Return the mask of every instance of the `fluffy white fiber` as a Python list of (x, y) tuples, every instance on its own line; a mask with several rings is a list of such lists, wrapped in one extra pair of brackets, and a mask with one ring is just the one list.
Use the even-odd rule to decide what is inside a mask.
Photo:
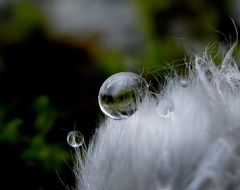
[[(236, 64), (232, 57), (233, 46), (225, 56), (220, 67), (215, 66), (213, 60), (208, 57), (206, 52), (202, 57), (196, 56), (194, 60), (189, 65), (194, 68), (189, 69), (189, 76), (186, 80), (187, 84), (182, 84), (180, 77), (170, 79), (164, 91), (158, 94), (157, 98), (151, 97), (151, 92), (143, 101), (134, 115), (126, 119), (120, 120), (115, 120), (108, 118), (102, 123), (85, 153), (84, 152), (78, 153), (76, 173), (77, 177), (77, 189), (82, 190), (240, 190), (240, 74)], [(162, 115), (163, 108), (166, 112), (170, 112), (166, 115)], [(169, 103), (171, 105), (171, 109), (166, 108)]]

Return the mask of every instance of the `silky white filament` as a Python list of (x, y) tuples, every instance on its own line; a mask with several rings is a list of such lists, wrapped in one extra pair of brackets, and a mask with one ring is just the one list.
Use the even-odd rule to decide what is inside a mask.
[(77, 185), (76, 189), (81, 190), (208, 190), (240, 190), (240, 75), (236, 63), (232, 57), (233, 47), (226, 54), (221, 67), (215, 66), (214, 61), (208, 57), (206, 52), (203, 56), (196, 56), (192, 64), (194, 68), (189, 71), (189, 78), (183, 80), (175, 77), (157, 97), (151, 97), (151, 92), (141, 101), (135, 113), (128, 118), (116, 120), (107, 117), (97, 130), (87, 150), (77, 153), (77, 162), (76, 169)]

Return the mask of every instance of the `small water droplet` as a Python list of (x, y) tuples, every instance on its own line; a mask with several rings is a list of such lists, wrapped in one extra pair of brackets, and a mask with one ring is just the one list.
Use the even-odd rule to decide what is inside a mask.
[(99, 92), (98, 99), (99, 104), (101, 109), (103, 113), (113, 119), (122, 119), (127, 118), (132, 115), (136, 111), (139, 104), (145, 97), (147, 92), (148, 86), (147, 81), (140, 76), (134, 73), (128, 72), (122, 72), (115, 74), (108, 78), (102, 85)]
[(80, 146), (84, 143), (84, 138), (82, 134), (81, 133), (81, 132), (74, 130), (75, 131), (70, 131), (67, 136), (67, 141), (69, 145), (75, 148), (76, 148)]
[(163, 100), (159, 102), (158, 105), (158, 114), (162, 117), (166, 118), (171, 116), (172, 115), (174, 110), (174, 106), (172, 102), (168, 100)]
[(180, 85), (184, 88), (186, 88), (188, 85), (188, 81), (184, 79), (180, 80)]

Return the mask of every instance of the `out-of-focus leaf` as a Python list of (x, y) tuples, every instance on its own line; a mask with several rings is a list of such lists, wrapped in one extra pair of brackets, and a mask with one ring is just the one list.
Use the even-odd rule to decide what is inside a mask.
[(67, 161), (69, 160), (70, 156), (69, 157), (69, 152), (65, 150), (59, 146), (55, 145), (41, 144), (43, 145), (33, 145), (33, 144), (23, 152), (22, 157), (22, 158), (26, 160), (30, 160), (37, 161), (43, 164), (43, 167), (47, 170), (51, 170), (59, 168), (59, 167)]
[(56, 111), (51, 105), (49, 100), (47, 96), (43, 95), (38, 97), (37, 97), (35, 101), (34, 102), (34, 108), (37, 113), (37, 117), (36, 118), (34, 127), (40, 131), (38, 132), (44, 133), (46, 134), (53, 126), (57, 115)]
[(0, 28), (0, 39), (6, 41), (7, 43), (9, 42), (21, 40), (28, 36), (29, 34), (38, 28), (45, 28), (45, 20), (43, 14), (40, 9), (35, 3), (30, 0), (22, 0), (20, 1), (13, 1), (12, 4), (10, 11), (9, 9), (8, 17), (7, 21), (1, 23)]
[(14, 119), (6, 124), (2, 126), (3, 129), (0, 134), (0, 141), (9, 141), (13, 142), (18, 140), (20, 136), (18, 129), (19, 127), (23, 122), (21, 119), (17, 118), (15, 119)]

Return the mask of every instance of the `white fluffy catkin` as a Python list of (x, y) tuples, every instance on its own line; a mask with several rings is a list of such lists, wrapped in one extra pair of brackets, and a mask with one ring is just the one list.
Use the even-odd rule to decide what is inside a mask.
[[(187, 86), (181, 84), (180, 77), (176, 77), (170, 80), (164, 91), (160, 93), (154, 98), (150, 95), (144, 99), (136, 113), (127, 119), (119, 120), (115, 120), (108, 118), (101, 124), (89, 146), (86, 152), (77, 153), (77, 163), (76, 167), (77, 183), (76, 189), (81, 190), (240, 190), (240, 73), (235, 62), (232, 57), (233, 46), (227, 53), (224, 58), (220, 67), (215, 66), (213, 60), (208, 57), (206, 52), (202, 57), (196, 56), (192, 62), (193, 67), (189, 72), (189, 77), (187, 80)], [(162, 117), (159, 112), (162, 108), (162, 102), (167, 100), (172, 103), (173, 107), (172, 113), (166, 117)]]

